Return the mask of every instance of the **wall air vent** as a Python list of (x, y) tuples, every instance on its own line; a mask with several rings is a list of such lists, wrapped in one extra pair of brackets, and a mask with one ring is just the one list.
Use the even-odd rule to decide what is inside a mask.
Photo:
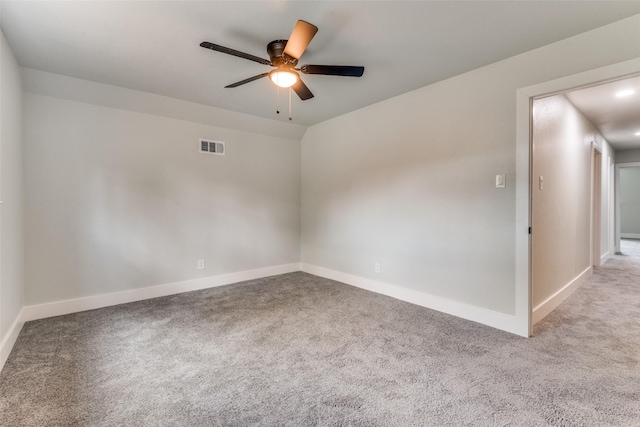
[(200, 139), (200, 153), (212, 154), (216, 155), (220, 155), (225, 156), (225, 143), (221, 141), (214, 141), (210, 140)]

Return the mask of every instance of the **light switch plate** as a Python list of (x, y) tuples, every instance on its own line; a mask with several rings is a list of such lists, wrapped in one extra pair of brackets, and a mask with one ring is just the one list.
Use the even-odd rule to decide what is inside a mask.
[(497, 175), (496, 176), (496, 184), (495, 182), (496, 188), (506, 188), (506, 175), (504, 174), (499, 174)]

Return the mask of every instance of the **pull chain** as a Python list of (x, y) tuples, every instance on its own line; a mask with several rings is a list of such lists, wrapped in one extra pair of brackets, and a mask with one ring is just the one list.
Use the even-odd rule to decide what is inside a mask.
[(279, 92), (280, 87), (276, 85), (277, 96), (276, 113), (279, 114), (280, 114), (279, 107)]
[(290, 86), (289, 91), (289, 118), (290, 122), (292, 119), (292, 115), (291, 98), (291, 94), (292, 90)]

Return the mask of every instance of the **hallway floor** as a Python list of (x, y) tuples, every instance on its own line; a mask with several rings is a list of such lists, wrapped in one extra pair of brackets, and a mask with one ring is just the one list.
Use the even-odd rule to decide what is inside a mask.
[(623, 256), (629, 256), (640, 259), (640, 240), (636, 239), (621, 239), (621, 252)]

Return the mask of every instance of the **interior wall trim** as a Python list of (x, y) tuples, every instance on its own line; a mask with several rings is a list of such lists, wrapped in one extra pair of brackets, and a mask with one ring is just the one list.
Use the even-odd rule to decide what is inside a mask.
[(305, 263), (301, 263), (301, 270), (307, 273), (333, 280), (410, 303), (479, 323), (521, 336), (528, 337), (528, 330), (523, 334), (516, 316), (503, 313), (475, 306), (411, 289), (374, 280)]
[(620, 236), (621, 238), (640, 239), (640, 234), (636, 233), (622, 233), (621, 231)]
[(299, 271), (301, 267), (299, 263), (286, 264), (268, 267), (177, 282), (93, 296), (28, 306), (24, 306), (20, 320), (24, 322), (51, 317), (143, 300), (226, 285), (244, 281), (257, 279), (282, 274)]
[(0, 372), (8, 358), (15, 343), (24, 324), (24, 320), (23, 322), (22, 319), (24, 312), (24, 307), (18, 315), (5, 335), (0, 343)]
[(587, 277), (591, 275), (593, 270), (591, 266), (587, 268), (576, 277), (533, 309), (532, 318), (532, 323), (534, 324), (541, 320), (557, 307), (583, 284)]

